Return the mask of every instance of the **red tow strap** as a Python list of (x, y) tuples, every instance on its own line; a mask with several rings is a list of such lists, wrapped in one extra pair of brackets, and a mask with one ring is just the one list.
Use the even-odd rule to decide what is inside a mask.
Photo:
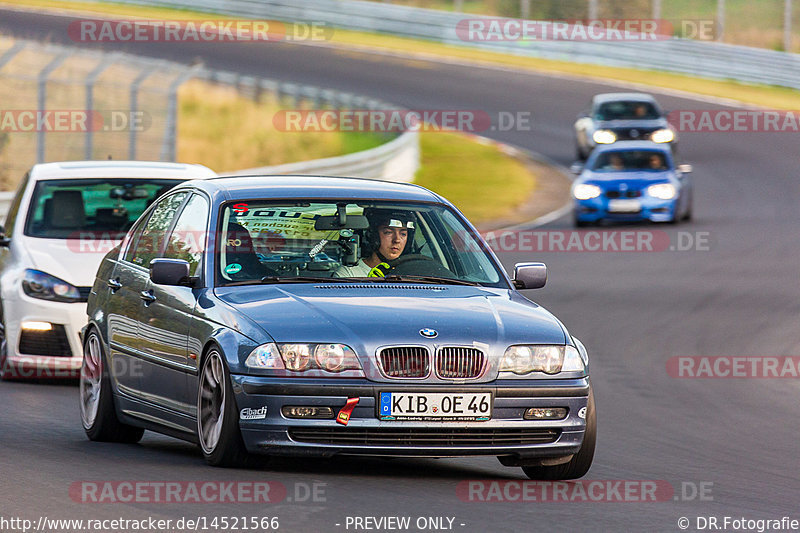
[(351, 416), (353, 410), (358, 403), (360, 398), (357, 397), (353, 398), (349, 398), (343, 408), (339, 412), (336, 419), (336, 422), (343, 425), (347, 425)]

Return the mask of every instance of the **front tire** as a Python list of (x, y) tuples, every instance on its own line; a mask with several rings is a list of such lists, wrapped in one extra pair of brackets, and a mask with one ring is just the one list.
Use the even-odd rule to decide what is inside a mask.
[(238, 414), (229, 373), (221, 355), (217, 349), (211, 349), (204, 359), (199, 375), (197, 409), (197, 435), (204, 458), (209, 465), (223, 467), (236, 467), (247, 466), (255, 461), (248, 454), (243, 441), (238, 421)]
[(596, 440), (596, 417), (593, 392), (590, 392), (587, 404), (586, 429), (583, 442), (579, 451), (574, 455), (570, 461), (561, 465), (551, 466), (523, 466), (522, 469), (529, 478), (535, 480), (561, 480), (576, 479), (584, 476), (590, 468), (593, 460)]
[(99, 334), (93, 328), (88, 334), (84, 342), (84, 353), (79, 382), (81, 419), (86, 434), (90, 440), (104, 442), (136, 443), (143, 437), (144, 429), (119, 422), (114, 405), (113, 393), (110, 379), (106, 366)]

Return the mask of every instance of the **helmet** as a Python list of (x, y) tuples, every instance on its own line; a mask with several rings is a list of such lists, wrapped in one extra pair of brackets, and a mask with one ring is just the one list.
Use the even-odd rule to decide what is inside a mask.
[(378, 236), (378, 228), (381, 226), (387, 226), (393, 228), (406, 228), (408, 231), (408, 237), (403, 254), (407, 253), (410, 249), (414, 238), (414, 231), (416, 227), (414, 214), (410, 211), (380, 208), (365, 208), (364, 215), (368, 219), (370, 226), (365, 232), (364, 245), (364, 251), (367, 256), (378, 251), (380, 244), (380, 240)]

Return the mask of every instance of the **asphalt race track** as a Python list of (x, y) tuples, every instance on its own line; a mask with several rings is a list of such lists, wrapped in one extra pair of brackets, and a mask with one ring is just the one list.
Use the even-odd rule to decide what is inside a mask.
[[(681, 153), (695, 168), (695, 221), (669, 227), (629, 226), (614, 229), (666, 231), (675, 245), (679, 233), (708, 240), (708, 246), (686, 251), (638, 252), (506, 252), (499, 255), (509, 269), (518, 261), (543, 260), (551, 272), (547, 288), (527, 294), (552, 311), (590, 350), (599, 429), (595, 462), (585, 480), (662, 480), (674, 488), (674, 496), (655, 502), (479, 502), (462, 500), (456, 490), (464, 480), (524, 480), (522, 470), (503, 467), (493, 458), (455, 459), (393, 459), (276, 460), (262, 470), (223, 470), (206, 467), (198, 448), (148, 432), (139, 446), (89, 443), (81, 427), (75, 385), (0, 383), (0, 515), (33, 518), (164, 518), (230, 516), (279, 516), (281, 531), (365, 531), (347, 524), (347, 516), (410, 516), (413, 532), (419, 517), (452, 517), (455, 531), (679, 531), (679, 518), (687, 517), (694, 532), (698, 517), (767, 519), (800, 518), (800, 439), (797, 428), (799, 387), (796, 379), (682, 379), (669, 376), (665, 363), (673, 356), (800, 356), (800, 275), (800, 226), (797, 133), (681, 133)], [(533, 131), (485, 131), (485, 135), (538, 152), (565, 166), (573, 162), (572, 121), (594, 93), (608, 91), (611, 85), (494, 69), (439, 64), (312, 46), (265, 43), (212, 44), (138, 43), (103, 46), (188, 63), (199, 57), (210, 67), (335, 88), (373, 96), (415, 109), (481, 109), (489, 113), (531, 111)], [(277, 481), (287, 487), (287, 499), (274, 504), (84, 503), (69, 490), (77, 481)], [(69, 44), (66, 18), (1, 11), (0, 33)], [(721, 106), (662, 93), (658, 98), (666, 109), (717, 109)], [(572, 230), (566, 216), (538, 230)], [(318, 498), (305, 497), (316, 486)]]

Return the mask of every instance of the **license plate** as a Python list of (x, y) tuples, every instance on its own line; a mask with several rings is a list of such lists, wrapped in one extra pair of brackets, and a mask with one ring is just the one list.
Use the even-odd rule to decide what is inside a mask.
[(379, 418), (383, 420), (421, 420), (482, 421), (489, 420), (491, 416), (492, 402), (491, 393), (415, 393), (380, 392)]
[(626, 213), (635, 213), (641, 211), (641, 204), (639, 200), (631, 199), (613, 199), (609, 201), (608, 208), (609, 212)]

